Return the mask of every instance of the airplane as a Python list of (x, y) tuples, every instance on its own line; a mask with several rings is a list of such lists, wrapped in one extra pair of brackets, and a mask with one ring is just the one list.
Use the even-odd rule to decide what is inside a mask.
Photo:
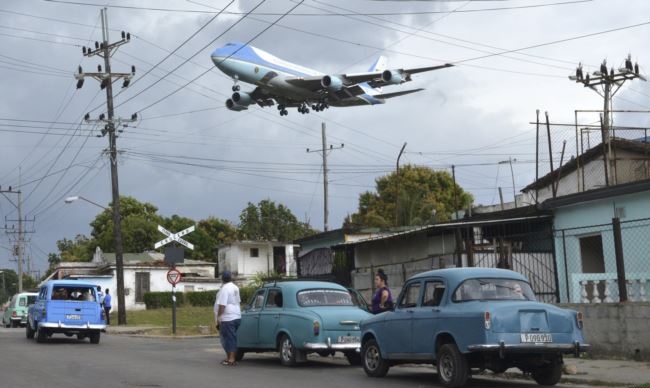
[[(374, 62), (367, 72), (343, 74), (325, 74), (281, 59), (267, 52), (249, 45), (240, 43), (227, 43), (224, 47), (217, 48), (210, 56), (215, 66), (233, 79), (232, 96), (226, 102), (226, 107), (233, 111), (243, 111), (253, 104), (263, 107), (276, 105), (281, 116), (288, 115), (287, 108), (295, 107), (300, 114), (310, 113), (309, 105), (315, 111), (322, 111), (330, 106), (341, 107), (383, 104), (386, 99), (421, 91), (421, 88), (389, 93), (382, 93), (382, 86), (397, 85), (410, 81), (412, 74), (436, 70), (453, 66), (452, 64), (408, 69), (386, 69), (386, 58), (381, 56)], [(248, 92), (240, 91), (239, 81), (256, 85), (255, 89)]]

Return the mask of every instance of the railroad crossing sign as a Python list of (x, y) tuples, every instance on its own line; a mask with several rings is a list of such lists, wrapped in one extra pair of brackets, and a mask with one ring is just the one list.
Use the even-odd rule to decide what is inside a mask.
[(179, 232), (173, 233), (169, 231), (162, 226), (158, 225), (158, 230), (162, 233), (168, 237), (160, 241), (155, 243), (154, 247), (156, 249), (169, 243), (175, 241), (179, 243), (192, 250), (194, 249), (194, 245), (183, 239), (181, 237), (195, 230), (195, 226), (194, 225)]
[(182, 279), (182, 273), (175, 268), (173, 268), (168, 271), (167, 275), (167, 279), (169, 283), (173, 286), (174, 286), (179, 283)]

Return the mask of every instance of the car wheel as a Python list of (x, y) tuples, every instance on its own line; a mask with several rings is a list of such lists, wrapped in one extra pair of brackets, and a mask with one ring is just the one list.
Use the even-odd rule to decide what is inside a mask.
[(282, 335), (280, 339), (279, 349), (281, 364), (287, 366), (294, 366), (296, 363), (296, 350), (292, 343), (290, 339), (287, 335)]
[(78, 333), (77, 335), (77, 339), (80, 340), (84, 340), (86, 337), (86, 335), (81, 333)]
[(362, 346), (361, 359), (365, 373), (369, 376), (374, 377), (384, 377), (387, 373), (390, 366), (387, 361), (382, 358), (381, 355), (380, 349), (375, 339), (371, 339)]
[(346, 358), (350, 365), (356, 366), (361, 365), (361, 354), (355, 351), (345, 351), (344, 354)]
[(557, 384), (561, 378), (562, 374), (562, 363), (555, 359), (554, 359), (551, 364), (543, 367), (541, 367), (532, 372), (532, 377), (539, 385), (550, 386)]
[(48, 334), (46, 330), (47, 329), (41, 328), (39, 327), (38, 323), (36, 323), (36, 327), (35, 334), (36, 342), (41, 343), (45, 342), (47, 340)]
[(442, 346), (438, 351), (437, 364), (438, 373), (440, 382), (446, 387), (459, 387), (465, 384), (469, 376), (469, 371), (466, 358), (460, 352), (455, 344), (450, 343)]
[(17, 323), (13, 320), (10, 320), (10, 326), (11, 328), (15, 328), (17, 327)]
[(90, 336), (90, 342), (93, 344), (99, 344), (101, 335), (102, 334), (98, 331), (90, 333), (89, 338)]
[(25, 327), (26, 329), (26, 338), (29, 339), (33, 339), (35, 334), (35, 332), (30, 325), (28, 321)]
[(245, 351), (241, 349), (237, 349), (237, 351), (235, 357), (236, 361), (240, 361), (244, 358), (245, 352)]

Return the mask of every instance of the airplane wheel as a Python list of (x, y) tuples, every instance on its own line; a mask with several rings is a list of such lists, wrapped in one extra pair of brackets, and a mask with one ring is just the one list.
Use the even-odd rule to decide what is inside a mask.
[(234, 92), (236, 92), (240, 90), (240, 86), (238, 85), (233, 85), (232, 90)]
[(309, 108), (305, 108), (304, 110), (304, 114), (305, 112), (306, 114), (310, 112)]

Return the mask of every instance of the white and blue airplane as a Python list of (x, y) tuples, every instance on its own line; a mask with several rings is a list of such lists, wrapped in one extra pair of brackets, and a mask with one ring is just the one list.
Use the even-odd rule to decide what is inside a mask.
[[(389, 98), (405, 95), (423, 90), (422, 88), (388, 93), (382, 93), (382, 86), (397, 85), (411, 80), (412, 74), (440, 69), (453, 66), (452, 64), (408, 69), (386, 69), (386, 57), (380, 56), (367, 72), (329, 75), (280, 59), (265, 51), (243, 43), (229, 43), (211, 53), (212, 61), (219, 69), (234, 80), (233, 95), (226, 102), (227, 108), (234, 111), (246, 110), (252, 103), (263, 107), (276, 105), (281, 115), (287, 115), (287, 108), (294, 107), (302, 114), (309, 113), (309, 107), (316, 111), (321, 111), (331, 106), (339, 107), (382, 104)], [(238, 80), (257, 86), (250, 92), (240, 91)]]

